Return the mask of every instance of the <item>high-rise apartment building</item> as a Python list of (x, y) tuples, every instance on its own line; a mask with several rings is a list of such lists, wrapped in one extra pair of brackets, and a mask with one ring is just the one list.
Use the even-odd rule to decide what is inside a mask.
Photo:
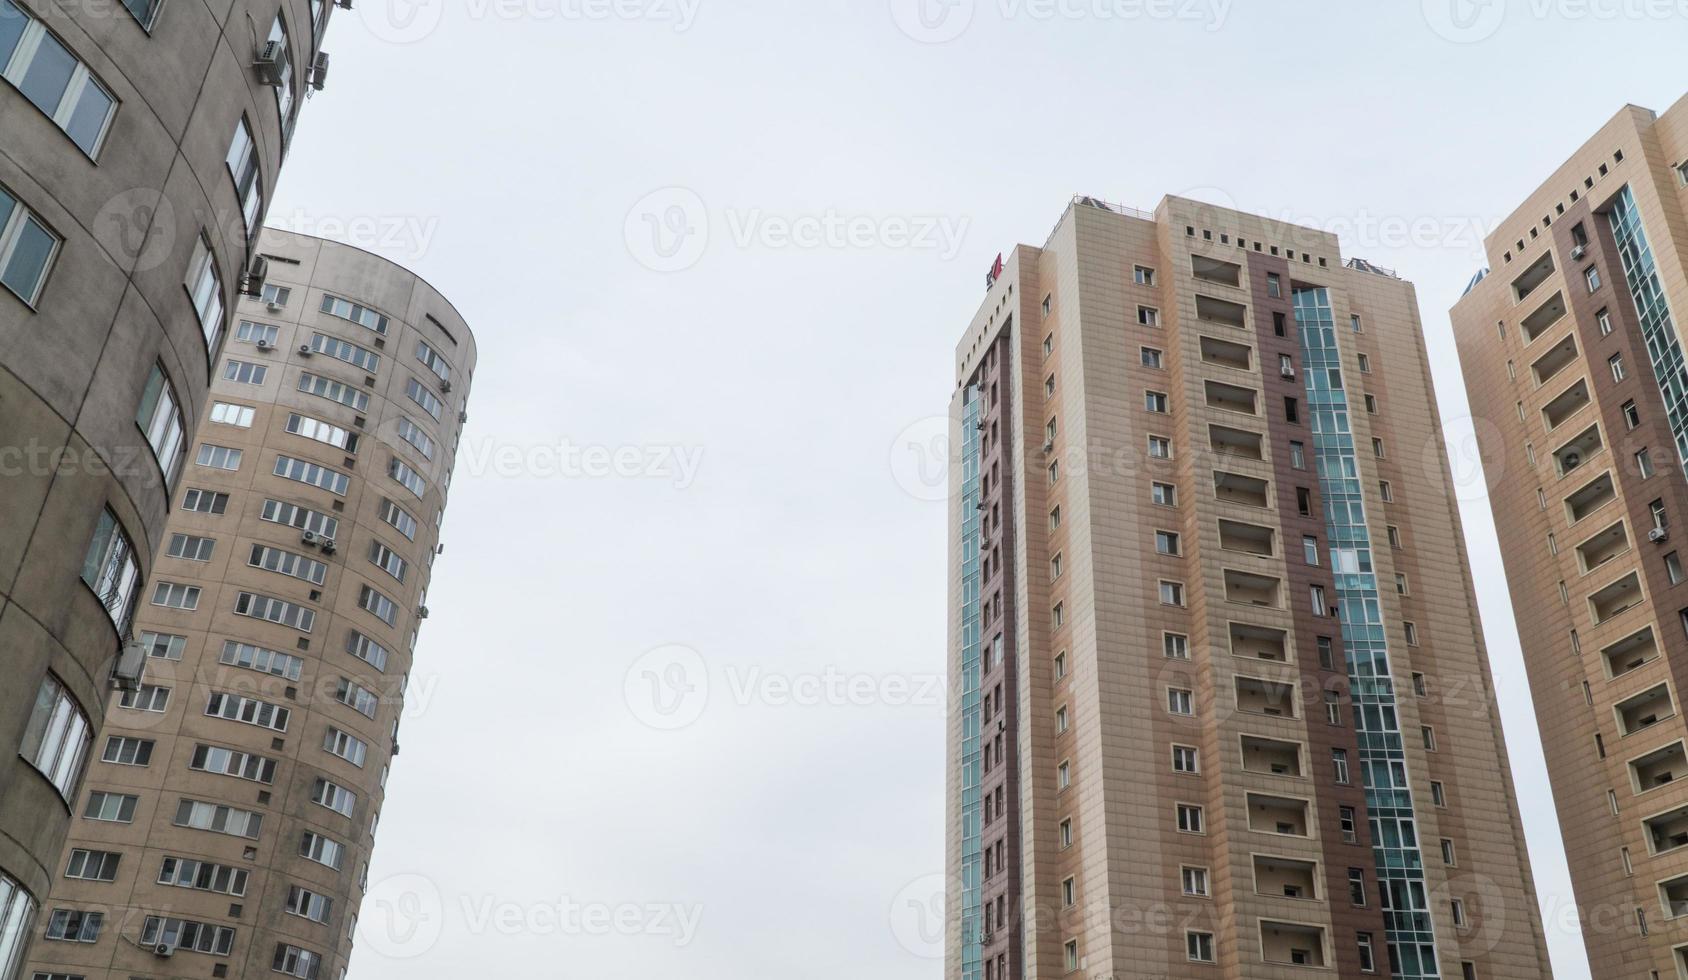
[(1020, 246), (993, 270), (986, 298), (958, 346), (952, 411), (951, 662), (948, 976), (965, 980), (1068, 976), (1284, 977), (1312, 967), (1345, 976), (1544, 978), (1550, 973), (1411, 284), (1360, 260), (1342, 261), (1335, 235), (1169, 196), (1152, 215), (1079, 198), (1042, 248)]
[(385, 260), (352, 247), (266, 230), (260, 242), (273, 287), (267, 300), (244, 300), (175, 494), (166, 542), (135, 622), (148, 653), (145, 681), (136, 691), (111, 695), (71, 832), (28, 956), (33, 976), (123, 980), (134, 975), (345, 977), (412, 660), (475, 359), (474, 337), (448, 301), (422, 280)]
[(66, 4), (40, 0), (0, 0), (0, 980), (12, 980), (52, 879), (74, 807), (82, 806), (82, 781), (142, 582), (153, 569), (182, 461), (228, 329), (237, 290), (247, 284), (252, 247), (308, 87), (322, 83), (326, 63), (318, 48), (330, 11), (325, 0), (249, 0), (211, 5), (144, 0)]
[(1680, 703), (1688, 660), (1688, 605), (1682, 529), (1688, 521), (1688, 382), (1679, 317), (1688, 314), (1688, 98), (1661, 116), (1632, 105), (1621, 110), (1503, 222), (1485, 243), (1490, 266), (1453, 308), (1453, 319), (1510, 587), (1589, 955), (1598, 976), (1688, 979), (1688, 738)]

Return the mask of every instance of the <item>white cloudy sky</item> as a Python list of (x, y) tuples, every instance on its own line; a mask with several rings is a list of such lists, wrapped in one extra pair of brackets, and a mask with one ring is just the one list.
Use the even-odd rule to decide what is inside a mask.
[[(1340, 230), (1345, 250), (1397, 268), (1417, 284), (1450, 437), (1469, 433), (1446, 312), (1479, 262), (1479, 236), (1625, 101), (1663, 109), (1681, 94), (1682, 23), (1547, 0), (1357, 4), (1295, 0), (935, 0), (927, 19), (901, 0), (361, 0), (330, 27), (331, 85), (309, 105), (271, 220), (370, 247), (412, 267), (453, 297), (478, 334), (482, 355), (438, 573), (364, 915), (357, 980), (478, 976), (938, 977), (941, 964), (907, 905), (942, 867), (942, 711), (934, 680), (944, 664), (944, 514), (897, 445), (946, 410), (954, 340), (975, 309), (990, 258), (1020, 242), (1040, 243), (1075, 191), (1148, 208), (1175, 192)], [(1571, 903), (1487, 505), (1468, 479), (1465, 516), (1558, 977), (1588, 976), (1566, 909)]]

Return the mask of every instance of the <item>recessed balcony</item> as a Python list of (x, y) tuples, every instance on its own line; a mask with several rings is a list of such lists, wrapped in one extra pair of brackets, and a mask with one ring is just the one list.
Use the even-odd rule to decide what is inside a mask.
[(1281, 582), (1278, 578), (1254, 574), (1231, 569), (1226, 569), (1223, 574), (1226, 599), (1231, 602), (1271, 608), (1281, 608)]
[(1587, 379), (1580, 380), (1556, 396), (1543, 407), (1542, 414), (1547, 429), (1550, 433), (1590, 404)]
[(1241, 735), (1242, 763), (1245, 772), (1292, 777), (1303, 777), (1301, 748), (1298, 743), (1253, 735)]
[(1643, 823), (1651, 850), (1656, 855), (1688, 847), (1688, 805), (1646, 819)]
[(1668, 689), (1663, 683), (1620, 702), (1613, 707), (1619, 730), (1623, 736), (1636, 734), (1674, 716), (1674, 709)]
[(1617, 678), (1639, 669), (1658, 658), (1659, 651), (1653, 631), (1650, 626), (1603, 649), (1601, 653), (1609, 678)]
[(1266, 963), (1304, 967), (1321, 968), (1327, 966), (1324, 929), (1317, 927), (1261, 920), (1262, 956)]
[(1318, 882), (1318, 867), (1315, 862), (1262, 855), (1254, 855), (1253, 860), (1255, 888), (1257, 894), (1268, 896), (1308, 900), (1319, 899)]
[(1269, 485), (1266, 480), (1222, 471), (1215, 471), (1214, 476), (1215, 495), (1220, 501), (1261, 508), (1269, 508)]
[(1554, 261), (1551, 252), (1545, 252), (1542, 256), (1513, 280), (1511, 284), (1515, 302), (1521, 302), (1551, 277), (1555, 269)]
[(1231, 623), (1228, 628), (1232, 655), (1277, 663), (1288, 662), (1286, 632), (1283, 630), (1243, 623)]
[(1247, 329), (1247, 309), (1244, 305), (1212, 297), (1197, 295), (1195, 301), (1197, 318), (1201, 321), (1219, 324), (1238, 329)]
[(1632, 572), (1592, 593), (1588, 600), (1593, 621), (1597, 625), (1603, 624), (1642, 602), (1643, 594), (1637, 572)]
[(1250, 370), (1252, 366), (1252, 348), (1245, 345), (1202, 335), (1199, 342), (1201, 359), (1207, 363), (1243, 370)]
[(1682, 875), (1659, 883), (1658, 887), (1662, 906), (1667, 918), (1676, 918), (1688, 915), (1688, 875)]
[(1264, 460), (1263, 437), (1258, 433), (1216, 425), (1209, 425), (1210, 443), (1213, 450), (1220, 455), (1240, 457), (1245, 459)]
[(1247, 806), (1250, 831), (1298, 837), (1309, 837), (1308, 826), (1307, 803), (1302, 800), (1265, 794), (1247, 793)]
[(1602, 530), (1577, 546), (1576, 551), (1580, 566), (1584, 574), (1592, 571), (1630, 550), (1631, 546), (1626, 526), (1623, 522), (1619, 521)]
[(1615, 498), (1615, 491), (1611, 473), (1607, 472), (1598, 478), (1584, 485), (1565, 498), (1568, 518), (1571, 524), (1575, 524), (1596, 511)]
[(1245, 553), (1261, 557), (1271, 557), (1275, 554), (1274, 543), (1274, 530), (1268, 527), (1222, 519), (1218, 523), (1220, 546), (1222, 550)]
[(1558, 448), (1553, 455), (1557, 472), (1562, 477), (1578, 469), (1603, 448), (1603, 440), (1597, 424), (1592, 424), (1572, 439)]
[(1241, 266), (1236, 263), (1201, 255), (1191, 254), (1192, 275), (1199, 280), (1236, 287), (1240, 286)]
[(1628, 764), (1634, 790), (1638, 794), (1678, 782), (1688, 777), (1688, 751), (1684, 751), (1684, 742), (1679, 741), (1667, 747), (1653, 751), (1633, 760)]
[(1257, 415), (1257, 393), (1251, 389), (1214, 381), (1208, 381), (1204, 383), (1206, 405), (1211, 408), (1251, 415)]
[(1578, 349), (1575, 333), (1566, 336), (1535, 361), (1531, 368), (1537, 386), (1540, 387), (1557, 375), (1567, 366), (1576, 362), (1578, 358)]
[(1566, 312), (1566, 304), (1562, 291), (1556, 293), (1527, 316), (1519, 323), (1527, 343), (1534, 340), (1550, 329), (1562, 319)]
[(1237, 675), (1235, 679), (1237, 705), (1239, 712), (1276, 717), (1293, 718), (1297, 716), (1297, 699), (1294, 684)]

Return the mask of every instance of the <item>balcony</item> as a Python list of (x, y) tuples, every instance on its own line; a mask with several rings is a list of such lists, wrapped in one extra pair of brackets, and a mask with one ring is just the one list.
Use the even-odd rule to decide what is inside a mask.
[(1238, 329), (1247, 329), (1247, 309), (1244, 305), (1212, 297), (1197, 295), (1195, 299), (1196, 313), (1198, 320), (1222, 325)]
[(1521, 321), (1520, 328), (1523, 332), (1527, 343), (1533, 341), (1555, 325), (1563, 318), (1566, 312), (1566, 303), (1562, 292), (1557, 292)]
[(1269, 508), (1269, 485), (1266, 480), (1215, 470), (1214, 477), (1215, 496), (1221, 501), (1260, 508)]
[(1598, 568), (1615, 558), (1629, 551), (1631, 546), (1625, 524), (1620, 521), (1598, 532), (1578, 546), (1576, 551), (1581, 569), (1585, 574)]
[(1298, 743), (1252, 735), (1242, 735), (1241, 739), (1242, 761), (1244, 771), (1254, 773), (1293, 777), (1300, 777), (1304, 775), (1301, 758), (1301, 749)]
[(1231, 602), (1270, 608), (1281, 608), (1281, 582), (1278, 578), (1227, 569), (1223, 574), (1226, 599)]
[(1297, 698), (1293, 683), (1278, 682), (1238, 675), (1235, 679), (1237, 706), (1239, 712), (1277, 717), (1297, 718)]
[(1246, 371), (1252, 369), (1252, 348), (1246, 345), (1201, 335), (1199, 343), (1201, 358), (1203, 362)]
[(1588, 599), (1593, 622), (1597, 625), (1607, 622), (1642, 602), (1644, 598), (1637, 573), (1633, 571), (1593, 593)]
[(1536, 360), (1531, 367), (1536, 385), (1540, 387), (1557, 375), (1567, 366), (1578, 361), (1578, 348), (1575, 334), (1569, 334)]
[(1619, 702), (1614, 708), (1620, 733), (1625, 737), (1638, 733), (1674, 716), (1674, 707), (1666, 685), (1660, 684), (1648, 690)]
[(1264, 460), (1263, 439), (1261, 434), (1217, 425), (1209, 425), (1210, 441), (1212, 450), (1221, 455), (1238, 457), (1255, 460)]
[(1679, 741), (1669, 746), (1646, 754), (1629, 762), (1628, 766), (1631, 775), (1634, 791), (1639, 794), (1677, 782), (1688, 776), (1688, 751), (1684, 751), (1684, 742)]
[(1608, 676), (1615, 679), (1639, 669), (1658, 658), (1659, 650), (1651, 626), (1604, 648), (1601, 652)]
[(1228, 628), (1232, 655), (1283, 664), (1288, 661), (1287, 652), (1286, 631), (1243, 623), (1231, 623)]
[(1655, 854), (1662, 854), (1688, 846), (1688, 806), (1683, 806), (1647, 819), (1643, 823), (1651, 850)]
[(1659, 883), (1658, 887), (1662, 906), (1667, 918), (1674, 918), (1688, 916), (1688, 875), (1683, 875)]
[(1262, 957), (1267, 963), (1319, 968), (1327, 966), (1324, 929), (1317, 927), (1261, 920)]
[(1598, 478), (1586, 484), (1565, 498), (1568, 518), (1571, 524), (1575, 524), (1596, 511), (1615, 498), (1615, 491), (1611, 473), (1607, 472)]
[(1523, 271), (1511, 284), (1515, 302), (1521, 302), (1551, 277), (1555, 269), (1552, 253), (1544, 253), (1537, 261)]
[(1253, 859), (1255, 890), (1260, 895), (1308, 900), (1318, 900), (1318, 868), (1315, 862), (1260, 855), (1255, 855)]
[(1586, 378), (1580, 380), (1555, 397), (1543, 407), (1542, 414), (1547, 429), (1550, 433), (1578, 413), (1589, 404), (1588, 384)]
[(1247, 793), (1247, 804), (1249, 829), (1258, 832), (1299, 837), (1309, 837), (1306, 801), (1292, 798), (1253, 793)]
[(1275, 554), (1274, 543), (1274, 530), (1268, 527), (1222, 519), (1218, 523), (1220, 546), (1222, 550), (1244, 553), (1261, 557), (1271, 557)]
[(1240, 286), (1241, 266), (1236, 263), (1201, 255), (1191, 254), (1192, 273), (1195, 278), (1204, 281), (1235, 287)]
[(1214, 381), (1206, 381), (1205, 386), (1205, 401), (1209, 408), (1251, 415), (1258, 415), (1256, 390)]
[(1575, 437), (1555, 451), (1553, 455), (1558, 475), (1563, 477), (1579, 468), (1603, 448), (1603, 441), (1598, 424), (1592, 424)]

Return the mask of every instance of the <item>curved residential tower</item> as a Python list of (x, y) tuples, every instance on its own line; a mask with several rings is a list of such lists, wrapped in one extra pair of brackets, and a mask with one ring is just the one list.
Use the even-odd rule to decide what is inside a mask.
[(152, 571), (194, 421), (202, 414), (212, 364), (219, 358), (258, 230), (307, 87), (324, 77), (318, 46), (330, 9), (322, 0), (240, 0), (218, 4), (140, 0), (98, 4), (0, 0), (0, 980), (11, 980), (52, 879), (72, 813), (86, 803), (82, 784), (141, 584)]
[[(444, 297), (406, 270), (357, 248), (266, 230), (259, 248), (269, 267), (270, 298), (242, 302), (176, 491), (163, 553), (142, 597), (136, 623), (148, 653), (145, 680), (136, 692), (112, 696), (83, 791), (75, 800), (76, 821), (29, 956), (35, 975), (125, 979), (137, 975), (334, 978), (345, 974), (410, 668), (475, 357), (471, 331)], [(90, 933), (88, 915), (104, 916)]]

